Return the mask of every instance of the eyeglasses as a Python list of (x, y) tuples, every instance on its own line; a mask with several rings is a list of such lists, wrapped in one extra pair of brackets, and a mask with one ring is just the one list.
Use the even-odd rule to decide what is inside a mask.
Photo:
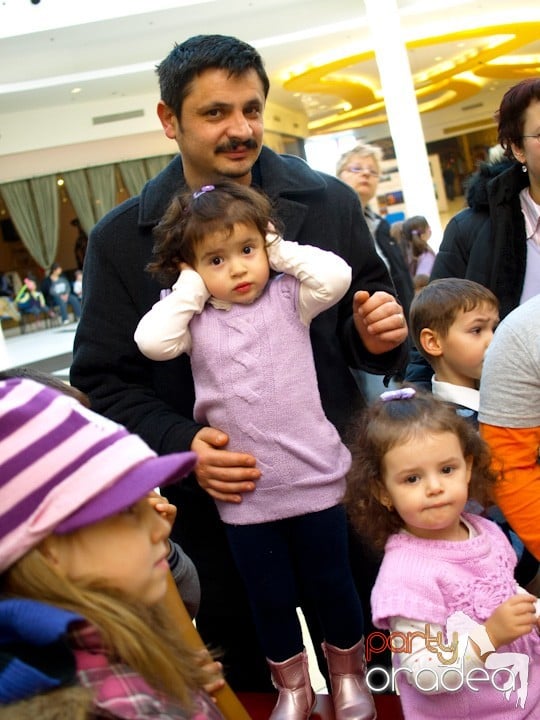
[(370, 168), (359, 166), (349, 166), (344, 169), (347, 171), (354, 174), (367, 174), (372, 177), (377, 178), (379, 177), (379, 173), (377, 171)]
[(522, 138), (534, 138), (539, 144), (540, 142), (540, 133), (536, 133), (538, 134), (526, 135), (522, 136)]

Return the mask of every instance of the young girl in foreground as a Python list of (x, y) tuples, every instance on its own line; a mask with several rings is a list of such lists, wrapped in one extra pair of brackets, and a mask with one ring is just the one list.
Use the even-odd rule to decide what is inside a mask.
[(351, 456), (322, 409), (309, 333), (311, 319), (340, 300), (350, 286), (351, 268), (332, 252), (283, 240), (274, 232), (268, 233), (271, 209), (268, 199), (256, 190), (232, 182), (203, 187), (196, 193), (175, 198), (158, 229), (153, 270), (176, 281), (172, 292), (155, 305), (140, 322), (134, 337), (142, 352), (155, 360), (166, 360), (186, 352), (190, 354), (196, 394), (194, 419), (228, 434), (228, 449), (253, 454), (262, 473), (253, 492), (244, 494), (241, 504), (216, 501), (235, 560), (244, 580), (259, 635), (279, 696), (271, 720), (306, 720), (316, 701), (310, 682), (300, 623), (296, 611), (298, 582), (315, 604), (325, 638), (323, 647), (328, 663), (336, 720), (367, 720), (375, 717), (374, 702), (365, 682), (362, 609), (349, 566), (345, 510), (341, 504)]
[(505, 536), (491, 520), (462, 512), (470, 495), (484, 504), (493, 478), (489, 469), (489, 454), (478, 433), (449, 406), (430, 395), (419, 395), (412, 387), (386, 392), (365, 414), (353, 438), (353, 466), (348, 478), (347, 505), (354, 526), (378, 548), (384, 547), (384, 559), (371, 597), (374, 624), (392, 632), (393, 667), (406, 719), (454, 718), (519, 719), (540, 717), (540, 642), (534, 597), (517, 586), (512, 575), (517, 558)]
[(193, 469), (197, 457), (193, 452), (157, 457), (144, 442), (121, 427), (89, 411), (76, 400), (30, 379), (13, 378), (0, 381), (0, 670), (0, 718), (93, 718), (215, 720), (223, 717), (202, 687), (212, 679), (209, 672), (217, 669), (213, 662), (201, 669), (199, 656), (185, 645), (160, 605), (167, 585), (170, 522), (162, 516), (168, 505), (149, 496), (153, 488), (180, 480)]

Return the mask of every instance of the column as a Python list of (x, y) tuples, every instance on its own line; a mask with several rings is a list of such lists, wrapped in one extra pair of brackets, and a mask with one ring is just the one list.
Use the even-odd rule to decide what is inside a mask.
[(442, 237), (442, 230), (433, 181), (431, 175), (425, 141), (416, 99), (408, 56), (401, 29), (399, 11), (396, 0), (364, 0), (366, 14), (371, 33), (390, 130), (396, 153), (396, 157), (405, 198), (406, 216), (421, 215), (426, 217), (432, 229), (432, 246), (436, 251)]

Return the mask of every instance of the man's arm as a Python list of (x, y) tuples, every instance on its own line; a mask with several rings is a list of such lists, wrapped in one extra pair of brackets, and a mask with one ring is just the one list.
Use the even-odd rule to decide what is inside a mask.
[(540, 427), (524, 428), (510, 428), (480, 423), (480, 432), (490, 447), (493, 458), (493, 467), (499, 477), (495, 486), (496, 501), (512, 528), (532, 554), (540, 561), (540, 468), (539, 459), (540, 437)]
[[(77, 329), (70, 383), (87, 394), (94, 410), (124, 425), (142, 437), (156, 452), (163, 454), (193, 449), (200, 458), (194, 473), (200, 485), (216, 498), (240, 503), (242, 492), (251, 491), (261, 472), (255, 468), (255, 459), (248, 454), (227, 452), (228, 436), (218, 429), (202, 426), (193, 420), (194, 392), (189, 358), (186, 354), (167, 362), (155, 362), (143, 357), (133, 338), (138, 322), (159, 296), (159, 288), (143, 270), (150, 258), (152, 243), (151, 232), (146, 239), (136, 232), (136, 209), (131, 209), (132, 218), (121, 222), (124, 227), (115, 227), (119, 217), (98, 224), (91, 234), (85, 261), (85, 293), (83, 297), (82, 316)], [(133, 242), (121, 241), (127, 227), (133, 227)]]
[[(190, 449), (193, 438), (200, 428), (192, 419), (194, 395), (187, 357), (156, 365), (140, 353), (132, 337), (138, 322), (159, 294), (159, 288), (144, 271), (152, 246), (151, 233), (146, 239), (148, 247), (137, 237), (136, 212), (133, 208), (130, 219), (123, 216), (100, 222), (92, 232), (85, 260), (85, 291), (81, 318), (75, 338), (73, 363), (71, 369), (71, 383), (89, 395), (93, 409), (124, 425), (141, 436), (159, 453), (175, 452)], [(132, 243), (122, 239), (132, 225), (134, 237)]]

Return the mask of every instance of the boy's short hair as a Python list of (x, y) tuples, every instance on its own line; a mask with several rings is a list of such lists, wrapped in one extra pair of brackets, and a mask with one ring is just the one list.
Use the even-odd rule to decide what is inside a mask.
[(433, 358), (425, 352), (420, 341), (421, 332), (427, 327), (445, 338), (460, 312), (468, 312), (481, 305), (490, 306), (498, 310), (500, 304), (492, 291), (477, 282), (460, 278), (444, 278), (429, 282), (425, 287), (420, 290), (414, 298), (410, 308), (409, 321), (410, 330), (417, 350), (430, 363)]

